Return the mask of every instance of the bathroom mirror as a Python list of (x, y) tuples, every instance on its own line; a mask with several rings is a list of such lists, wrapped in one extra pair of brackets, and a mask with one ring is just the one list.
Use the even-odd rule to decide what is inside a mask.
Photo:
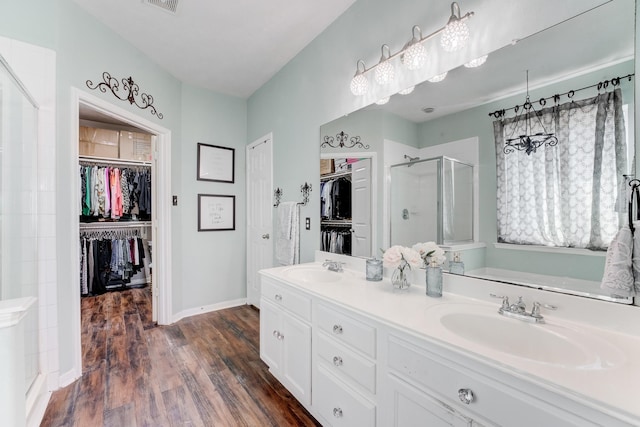
[[(424, 82), (408, 95), (394, 95), (386, 105), (374, 104), (324, 125), (320, 128), (321, 138), (334, 137), (341, 132), (365, 142), (369, 148), (351, 149), (321, 148), (321, 156), (339, 156), (346, 151), (374, 153), (378, 161), (372, 166), (378, 173), (377, 183), (379, 196), (372, 209), (379, 221), (372, 227), (380, 248), (391, 243), (388, 235), (392, 219), (388, 212), (390, 198), (388, 194), (390, 165), (407, 162), (403, 154), (413, 157), (425, 149), (475, 137), (478, 141), (478, 160), (475, 165), (478, 187), (474, 192), (478, 214), (475, 240), (485, 244), (484, 248), (462, 253), (468, 270), (503, 269), (514, 273), (505, 281), (521, 284), (542, 271), (559, 279), (558, 287), (579, 293), (586, 284), (592, 286), (587, 293), (596, 292), (603, 270), (605, 257), (603, 252), (559, 248), (555, 250), (497, 244), (496, 219), (496, 159), (491, 112), (523, 103), (527, 89), (526, 72), (529, 71), (528, 86), (533, 100), (583, 88), (611, 78), (634, 73), (634, 41), (635, 3), (628, 0), (614, 0), (492, 53), (485, 64), (477, 68), (460, 67), (449, 71), (445, 79), (436, 83)], [(629, 141), (634, 141), (634, 81), (623, 79), (621, 83), (626, 114), (626, 130)], [(595, 96), (597, 89), (576, 94), (577, 99)], [(400, 152), (398, 147), (407, 148), (407, 152)]]

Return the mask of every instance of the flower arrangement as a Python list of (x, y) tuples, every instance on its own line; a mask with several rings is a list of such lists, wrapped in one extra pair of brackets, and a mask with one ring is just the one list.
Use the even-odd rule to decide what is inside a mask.
[(405, 247), (400, 245), (395, 245), (384, 251), (383, 257), (383, 265), (388, 268), (405, 267), (405, 263), (410, 267), (420, 267), (422, 264), (422, 259), (420, 254), (412, 248)]
[(423, 261), (425, 266), (429, 266), (429, 264), (434, 260), (438, 265), (442, 265), (446, 260), (445, 251), (441, 248), (434, 242), (430, 241), (431, 242), (418, 243), (413, 245), (412, 249), (419, 254)]

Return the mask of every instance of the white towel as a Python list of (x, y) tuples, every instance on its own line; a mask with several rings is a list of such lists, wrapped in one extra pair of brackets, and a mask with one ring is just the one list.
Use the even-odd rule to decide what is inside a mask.
[(283, 202), (279, 204), (277, 211), (277, 223), (275, 249), (276, 257), (277, 262), (282, 265), (290, 265), (299, 263), (299, 205), (295, 202)]
[[(601, 288), (610, 292), (612, 296), (628, 297), (632, 296), (640, 290), (640, 230), (636, 225), (636, 230), (633, 234), (628, 226), (624, 226), (618, 232), (610, 244), (607, 252), (603, 277), (601, 284)], [(636, 278), (634, 282), (634, 274)]]

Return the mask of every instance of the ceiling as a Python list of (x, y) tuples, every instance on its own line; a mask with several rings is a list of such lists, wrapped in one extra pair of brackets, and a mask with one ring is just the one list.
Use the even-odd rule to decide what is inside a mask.
[[(103, 23), (181, 81), (221, 93), (246, 98), (263, 85), (341, 14), (353, 4), (356, 0), (324, 0), (320, 1), (276, 0), (263, 1), (249, 0), (222, 1), (218, 0), (109, 0), (106, 8), (104, 0), (73, 0), (83, 9)], [(177, 4), (176, 13), (169, 12), (161, 7)]]

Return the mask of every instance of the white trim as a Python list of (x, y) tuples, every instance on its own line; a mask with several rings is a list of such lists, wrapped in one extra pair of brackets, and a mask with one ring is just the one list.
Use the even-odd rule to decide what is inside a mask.
[(246, 298), (242, 298), (234, 300), (202, 306), (181, 311), (173, 316), (172, 323), (177, 322), (185, 318), (193, 316), (221, 310), (225, 309), (239, 306), (248, 304)]
[(498, 249), (518, 250), (523, 251), (542, 252), (561, 254), (583, 255), (590, 256), (602, 257), (606, 256), (606, 251), (593, 251), (588, 249), (560, 247), (552, 247), (536, 245), (523, 245), (503, 243), (494, 243), (494, 247)]
[(64, 373), (59, 375), (59, 388), (63, 388), (71, 384), (79, 378), (82, 374), (82, 372), (74, 368), (73, 368), (68, 371)]
[(440, 245), (441, 248), (447, 251), (459, 251), (470, 250), (475, 249), (486, 248), (487, 245), (483, 242), (474, 242), (472, 243), (467, 243)]
[(26, 396), (26, 426), (31, 427), (38, 427), (42, 420), (52, 393), (47, 390), (47, 375), (40, 373), (29, 390)]
[[(157, 166), (155, 172), (154, 192), (156, 201), (152, 212), (153, 218), (152, 237), (154, 241), (154, 291), (154, 300), (153, 304), (157, 306), (158, 324), (164, 325), (172, 323), (172, 266), (171, 243), (171, 204), (161, 202), (171, 200), (171, 130), (136, 115), (77, 88), (71, 87), (71, 121), (70, 153), (74, 165), (79, 159), (79, 148), (77, 143), (79, 136), (79, 103), (83, 104), (106, 115), (127, 123), (154, 135), (156, 139), (154, 160)], [(73, 300), (71, 304), (72, 318), (71, 333), (73, 337), (72, 349), (73, 353), (73, 367), (65, 376), (65, 381), (69, 379), (66, 375), (70, 375), (75, 379), (80, 377), (82, 372), (81, 337), (80, 294), (79, 277), (73, 274), (70, 283)], [(70, 201), (70, 230), (79, 230), (78, 185), (73, 185)], [(70, 271), (79, 271), (79, 248), (75, 247), (76, 256), (72, 257)]]

